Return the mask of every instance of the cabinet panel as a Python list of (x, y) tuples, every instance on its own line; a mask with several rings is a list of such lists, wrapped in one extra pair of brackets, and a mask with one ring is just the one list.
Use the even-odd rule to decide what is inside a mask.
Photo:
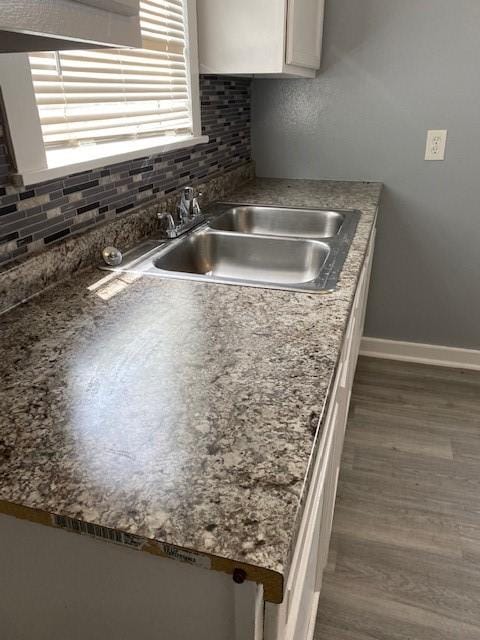
[[(259, 640), (252, 629), (260, 627), (263, 608), (262, 588), (251, 581), (237, 586), (229, 575), (141, 552), (116, 544), (0, 514), (0, 553), (2, 593), (0, 600), (0, 640), (206, 640)], [(256, 599), (262, 605), (255, 625)], [(249, 636), (236, 634), (238, 629), (247, 631)]]
[(283, 1), (273, 0), (241, 0), (197, 0), (199, 59), (201, 73), (230, 74), (281, 73), (284, 56), (284, 41), (285, 7)]
[(321, 51), (323, 28), (324, 0), (288, 0), (287, 23), (286, 61), (287, 65), (295, 65), (315, 69), (320, 68)]
[(318, 509), (315, 514), (315, 519), (311, 524), (311, 535), (309, 552), (306, 556), (306, 570), (303, 582), (300, 586), (300, 592), (298, 604), (295, 613), (295, 623), (292, 627), (292, 633), (286, 636), (292, 640), (304, 640), (307, 636), (313, 605), (316, 600), (316, 569), (318, 561), (318, 546), (315, 542), (319, 537), (320, 533), (321, 515), (323, 507), (324, 492), (323, 489), (318, 502)]
[(331, 486), (328, 476), (328, 471), (332, 464), (331, 460), (334, 452), (334, 431), (332, 427), (337, 419), (338, 407), (335, 403), (335, 408), (332, 415), (331, 425), (325, 427), (327, 438), (321, 455), (317, 457), (312, 482), (312, 486), (306, 506), (306, 514), (302, 523), (302, 528), (305, 532), (298, 555), (298, 567), (293, 576), (293, 581), (289, 577), (288, 586), (289, 594), (285, 640), (307, 640), (313, 610), (318, 602), (318, 583), (317, 570), (319, 561), (320, 541), (325, 501), (329, 501), (328, 493)]

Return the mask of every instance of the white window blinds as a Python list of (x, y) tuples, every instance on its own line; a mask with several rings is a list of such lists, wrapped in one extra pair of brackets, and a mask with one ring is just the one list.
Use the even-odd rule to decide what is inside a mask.
[(33, 53), (29, 57), (37, 105), (39, 112), (45, 148), (60, 148), (137, 138), (192, 134), (192, 123), (185, 49), (186, 43), (184, 0), (140, 0), (140, 15), (144, 49), (107, 49)]

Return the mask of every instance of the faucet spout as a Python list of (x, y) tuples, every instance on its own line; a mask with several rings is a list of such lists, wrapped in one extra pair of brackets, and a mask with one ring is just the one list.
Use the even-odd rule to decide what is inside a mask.
[(192, 187), (186, 187), (183, 189), (179, 208), (179, 215), (182, 222), (186, 222), (190, 220), (194, 215), (194, 203), (196, 199), (194, 195), (194, 191)]

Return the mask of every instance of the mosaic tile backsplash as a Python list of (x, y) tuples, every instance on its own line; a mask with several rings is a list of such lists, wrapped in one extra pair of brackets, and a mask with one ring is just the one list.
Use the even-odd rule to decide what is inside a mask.
[(39, 251), (55, 242), (126, 213), (131, 209), (149, 201), (156, 195), (162, 197), (173, 193), (185, 185), (206, 182), (251, 160), (250, 134), (250, 79), (212, 76), (201, 76), (200, 81), (202, 132), (210, 137), (209, 143), (190, 148), (116, 164), (27, 187), (13, 187), (9, 180), (9, 158), (0, 121), (0, 264), (4, 264), (20, 256)]

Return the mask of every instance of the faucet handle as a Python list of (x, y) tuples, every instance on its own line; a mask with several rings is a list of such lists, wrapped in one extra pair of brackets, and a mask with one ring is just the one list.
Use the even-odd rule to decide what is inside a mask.
[(201, 213), (201, 208), (198, 201), (197, 197), (195, 197), (192, 202), (192, 214), (195, 218), (195, 216), (200, 216), (202, 212)]
[(191, 200), (196, 199), (201, 200), (202, 196), (203, 198), (203, 193), (191, 186), (187, 186), (183, 188), (182, 193), (182, 197), (183, 197), (187, 200)]
[(185, 186), (182, 192), (182, 198), (186, 200), (187, 201), (191, 201), (195, 197), (195, 193), (193, 187), (189, 186)]
[(171, 229), (175, 228), (175, 222), (173, 218), (172, 214), (166, 211), (158, 211), (157, 213), (157, 217), (159, 221), (163, 223), (166, 227), (167, 229)]
[(160, 222), (160, 231), (163, 237), (172, 238), (177, 237), (177, 225), (172, 214), (166, 211), (162, 212), (158, 212), (157, 216)]

